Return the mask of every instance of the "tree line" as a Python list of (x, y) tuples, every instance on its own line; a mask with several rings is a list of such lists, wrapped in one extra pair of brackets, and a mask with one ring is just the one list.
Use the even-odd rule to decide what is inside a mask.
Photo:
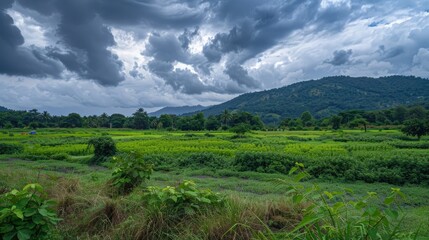
[(258, 115), (246, 112), (242, 112), (225, 110), (220, 114), (206, 117), (202, 113), (198, 113), (192, 116), (180, 116), (169, 114), (164, 114), (158, 117), (150, 116), (141, 108), (129, 116), (116, 113), (111, 115), (104, 113), (100, 115), (81, 116), (77, 113), (71, 113), (66, 116), (54, 116), (45, 111), (40, 113), (37, 109), (26, 111), (16, 111), (10, 110), (4, 111), (0, 111), (0, 128), (22, 128), (27, 127), (32, 129), (50, 127), (73, 128), (77, 127), (94, 128), (120, 128), (143, 129), (188, 130), (196, 131), (203, 130), (226, 130), (232, 128), (242, 128), (250, 130), (259, 130), (264, 129), (275, 130), (282, 129), (287, 130), (322, 129), (361, 128), (365, 130), (370, 126), (386, 126), (390, 125), (404, 127), (404, 132), (410, 135), (418, 137), (429, 134), (429, 105), (413, 105), (411, 106), (398, 106), (390, 109), (373, 111), (356, 110), (344, 111), (329, 117), (317, 119), (308, 111), (303, 112), (299, 118), (284, 118), (278, 126), (265, 126)]
[(158, 117), (148, 115), (144, 109), (140, 108), (130, 116), (116, 113), (111, 115), (104, 113), (98, 116), (97, 115), (83, 116), (77, 113), (71, 113), (66, 116), (58, 116), (52, 115), (46, 111), (40, 112), (36, 109), (25, 111), (15, 111), (11, 110), (0, 112), (0, 128), (23, 128), (27, 127), (32, 129), (41, 128), (53, 128), (57, 127), (64, 128), (78, 128), (82, 127), (89, 128), (115, 128), (150, 129), (183, 130), (192, 130), (196, 131), (203, 130), (217, 130), (221, 129), (226, 130), (241, 125), (245, 125), (248, 129), (257, 130), (264, 129), (264, 125), (259, 116), (246, 112), (231, 112), (227, 110), (218, 115), (210, 116), (206, 118), (202, 113), (198, 113), (192, 116), (180, 116), (169, 114), (164, 114)]

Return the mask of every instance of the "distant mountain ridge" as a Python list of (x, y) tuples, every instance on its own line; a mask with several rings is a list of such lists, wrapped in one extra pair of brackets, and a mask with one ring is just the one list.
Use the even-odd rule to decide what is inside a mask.
[(289, 117), (299, 117), (303, 111), (309, 111), (316, 117), (325, 117), (342, 111), (355, 109), (366, 110), (374, 110), (383, 109), (400, 105), (429, 101), (429, 80), (417, 77), (409, 76), (392, 76), (376, 78), (362, 77), (334, 76), (336, 77), (327, 77), (317, 80), (306, 81), (275, 89), (243, 94), (231, 100), (221, 104), (212, 106), (202, 111), (206, 116), (219, 114), (226, 109), (233, 111), (236, 110), (249, 112), (259, 114), (266, 123), (277, 122), (280, 118)]
[(149, 116), (154, 116), (158, 117), (163, 114), (169, 114), (180, 115), (188, 113), (193, 112), (201, 111), (207, 108), (207, 107), (200, 105), (196, 105), (194, 106), (189, 106), (171, 107), (165, 107), (157, 111), (150, 113), (149, 112)]

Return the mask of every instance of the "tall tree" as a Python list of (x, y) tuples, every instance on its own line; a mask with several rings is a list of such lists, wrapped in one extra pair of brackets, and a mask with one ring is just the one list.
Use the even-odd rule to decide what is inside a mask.
[(126, 119), (127, 118), (124, 115), (120, 114), (115, 113), (117, 114), (112, 114), (110, 117), (110, 122), (113, 128), (122, 128)]
[(67, 122), (70, 127), (82, 127), (82, 120), (81, 116), (77, 113), (71, 113), (67, 116), (66, 120), (66, 124)]
[(231, 119), (231, 113), (226, 109), (222, 112), (221, 117), (221, 121), (223, 126), (228, 126), (228, 124)]
[(149, 117), (147, 113), (145, 112), (143, 108), (139, 108), (133, 115), (134, 127), (136, 129), (149, 129)]
[(342, 117), (337, 115), (335, 115), (331, 117), (331, 119), (332, 129), (336, 130), (340, 129), (341, 125)]
[(301, 120), (304, 126), (307, 126), (312, 123), (311, 122), (313, 119), (313, 117), (309, 111), (306, 111), (302, 113), (300, 119), (301, 117)]
[(429, 124), (428, 122), (423, 120), (424, 119), (413, 119), (411, 120), (407, 120), (403, 129), (401, 131), (407, 135), (414, 136), (418, 138), (419, 141), (422, 136), (429, 134)]

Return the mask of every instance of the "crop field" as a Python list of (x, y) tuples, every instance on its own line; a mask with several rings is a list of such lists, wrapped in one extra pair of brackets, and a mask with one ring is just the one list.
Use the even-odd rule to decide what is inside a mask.
[[(297, 235), (293, 237), (285, 233), (294, 231), (302, 217), (303, 202), (296, 203), (296, 198), (290, 199), (291, 186), (301, 186), (305, 189), (316, 188), (330, 196), (330, 193), (347, 192), (340, 196), (343, 202), (354, 201), (376, 192), (380, 200), (388, 197), (392, 190), (399, 188), (405, 197), (400, 199), (397, 204), (403, 212), (400, 229), (410, 231), (418, 231), (418, 235), (400, 235), (405, 239), (429, 239), (429, 137), (424, 137), (419, 141), (396, 130), (371, 130), (364, 132), (360, 130), (280, 131), (254, 131), (241, 136), (222, 131), (198, 131), (194, 132), (166, 131), (151, 131), (100, 129), (39, 129), (35, 135), (29, 135), (21, 128), (0, 132), (0, 146), (15, 146), (17, 150), (4, 153), (0, 151), (0, 193), (22, 188), (28, 183), (40, 183), (48, 197), (56, 202), (55, 211), (61, 219), (55, 227), (52, 239), (253, 239), (320, 239)], [(210, 189), (227, 199), (227, 204), (220, 207), (215, 211), (200, 213), (191, 217), (185, 214), (178, 221), (151, 215), (141, 196), (148, 196), (146, 186), (159, 187), (176, 186), (178, 190), (187, 179), (194, 182), (198, 189)], [(97, 166), (89, 164), (95, 149), (87, 146), (91, 138), (110, 136), (115, 142), (118, 153), (131, 153), (142, 157), (146, 163), (153, 165), (153, 174), (129, 194), (122, 196), (112, 196), (107, 187), (115, 168), (107, 162)], [(306, 178), (298, 182), (290, 173), (297, 163), (302, 163)], [(374, 204), (384, 210), (383, 201)], [(372, 238), (369, 231), (366, 239), (381, 239)]]

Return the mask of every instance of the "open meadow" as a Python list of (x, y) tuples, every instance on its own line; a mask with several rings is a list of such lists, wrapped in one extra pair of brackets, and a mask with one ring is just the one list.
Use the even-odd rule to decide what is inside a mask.
[[(230, 132), (216, 131), (181, 132), (177, 131), (152, 131), (100, 129), (83, 129), (39, 129), (35, 135), (27, 134), (28, 130), (14, 129), (0, 132), (0, 145), (16, 149), (0, 155), (0, 193), (22, 188), (28, 183), (40, 183), (49, 199), (53, 199), (55, 212), (61, 219), (54, 229), (51, 238), (66, 239), (292, 239), (321, 239), (316, 236), (318, 232), (330, 232), (327, 222), (341, 233), (341, 222), (350, 223), (354, 221), (363, 226), (362, 239), (389, 239), (384, 233), (395, 228), (394, 222), (398, 220), (398, 235), (390, 239), (429, 239), (429, 137), (424, 137), (419, 141), (396, 130), (371, 130), (364, 132), (360, 130), (280, 131), (253, 131), (239, 137)], [(88, 146), (88, 141), (95, 137), (111, 137), (115, 142), (118, 153), (132, 153), (140, 156), (145, 162), (153, 165), (153, 174), (127, 194), (112, 194), (108, 184), (116, 167), (109, 161), (96, 166), (90, 164), (94, 149)], [(181, 213), (162, 204), (155, 210), (147, 199), (150, 191), (159, 193), (167, 186), (172, 186), (169, 191), (190, 191), (199, 196), (189, 207), (186, 201), (177, 207), (191, 210)], [(306, 224), (301, 225), (306, 218), (311, 194), (319, 196), (321, 192), (328, 202), (322, 209), (331, 206), (331, 222), (326, 220), (322, 213)], [(367, 211), (363, 218), (386, 216), (381, 224), (344, 218), (341, 214), (349, 207), (356, 207), (349, 212)], [(289, 174), (291, 170), (297, 170), (296, 163), (303, 163), (298, 168), (305, 177), (299, 183), (295, 175)], [(400, 209), (399, 220), (384, 209)], [(356, 208), (357, 201), (367, 204), (373, 203), (375, 207)], [(398, 199), (390, 194), (398, 189), (405, 198)], [(186, 180), (193, 181), (187, 190)], [(199, 189), (212, 189), (203, 194)], [(371, 227), (379, 229), (372, 234)], [(203, 204), (214, 204), (210, 208)], [(314, 238), (307, 232), (314, 232)], [(305, 193), (297, 194), (302, 189)]]

